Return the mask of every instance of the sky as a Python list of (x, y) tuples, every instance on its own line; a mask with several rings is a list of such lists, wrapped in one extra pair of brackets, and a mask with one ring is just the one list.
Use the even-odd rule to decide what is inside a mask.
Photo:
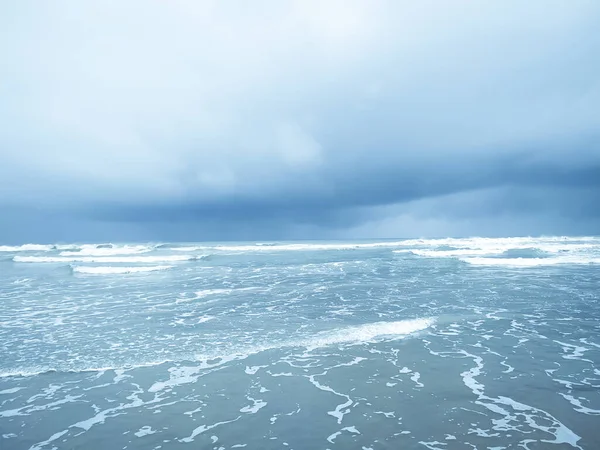
[(412, 1), (394, 0), (127, 0), (95, 2), (22, 0), (0, 4), (0, 243), (98, 241), (333, 239), (412, 237), (600, 234), (600, 2), (593, 0)]

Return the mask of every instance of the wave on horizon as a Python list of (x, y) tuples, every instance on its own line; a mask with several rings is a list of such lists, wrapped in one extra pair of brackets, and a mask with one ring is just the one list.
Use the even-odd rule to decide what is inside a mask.
[(171, 269), (174, 266), (163, 265), (165, 266), (146, 266), (126, 267), (104, 266), (73, 266), (72, 269), (74, 273), (98, 275), (123, 274), (142, 273), (160, 271)]
[(116, 263), (152, 263), (173, 262), (194, 261), (204, 259), (209, 255), (175, 255), (153, 256), (91, 256), (71, 257), (59, 256), (55, 257), (35, 256), (20, 256), (18, 255), (13, 257), (13, 261), (27, 263)]

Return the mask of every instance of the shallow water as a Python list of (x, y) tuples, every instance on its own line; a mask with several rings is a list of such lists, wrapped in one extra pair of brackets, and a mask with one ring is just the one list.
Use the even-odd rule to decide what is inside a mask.
[(0, 247), (0, 449), (84, 448), (89, 449), (230, 448), (489, 449), (600, 448), (600, 238), (540, 238), (290, 243), (65, 245)]

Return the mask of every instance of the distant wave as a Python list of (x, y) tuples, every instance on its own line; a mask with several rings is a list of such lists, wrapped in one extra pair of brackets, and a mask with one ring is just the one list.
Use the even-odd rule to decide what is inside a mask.
[(54, 245), (30, 244), (26, 244), (19, 246), (8, 246), (4, 245), (0, 246), (0, 251), (5, 252), (9, 252), (32, 251), (50, 251), (56, 248)]
[(192, 252), (197, 251), (210, 249), (210, 247), (202, 246), (184, 246), (180, 247), (173, 247), (168, 249), (172, 251), (183, 252)]
[(592, 237), (573, 238), (569, 237), (545, 238), (529, 238), (458, 238), (436, 239), (416, 239), (395, 241), (344, 243), (308, 243), (233, 245), (221, 245), (210, 247), (200, 246), (188, 247), (189, 250), (209, 250), (229, 252), (268, 252), (346, 250), (377, 249), (392, 248), (394, 252), (402, 253), (408, 250), (419, 256), (438, 257), (448, 257), (472, 255), (476, 256), (499, 254), (512, 249), (521, 249), (536, 248), (541, 251), (555, 253), (563, 251), (600, 248), (600, 239)]
[(167, 270), (173, 267), (166, 265), (165, 266), (127, 267), (103, 266), (92, 267), (88, 266), (76, 266), (72, 267), (73, 272), (77, 273), (101, 275), (116, 274), (122, 274), (141, 273), (159, 271)]
[(493, 238), (471, 237), (463, 238), (418, 239), (371, 242), (312, 242), (292, 243), (260, 242), (249, 244), (232, 245), (224, 244), (219, 245), (199, 243), (155, 243), (122, 245), (114, 243), (69, 245), (35, 244), (27, 244), (19, 246), (0, 246), (0, 251), (7, 252), (63, 250), (63, 256), (103, 256), (123, 254), (143, 253), (159, 249), (163, 249), (181, 252), (206, 251), (233, 252), (272, 252), (376, 249), (381, 248), (412, 249), (420, 251), (457, 252), (455, 256), (460, 256), (462, 252), (468, 250), (477, 255), (488, 253), (501, 253), (510, 249), (536, 248), (548, 252), (554, 252), (600, 248), (600, 237), (525, 237)]
[(205, 245), (201, 244), (195, 245), (161, 244), (154, 246), (155, 249), (166, 249), (179, 252), (210, 251), (241, 253), (252, 253), (257, 252), (272, 253), (276, 252), (301, 251), (351, 250), (362, 249), (387, 248), (399, 247), (403, 245), (402, 241), (394, 242), (354, 243), (299, 243), (289, 244), (267, 243), (261, 243), (237, 245)]
[(404, 245), (403, 241), (396, 241), (394, 242), (353, 243), (322, 243), (268, 244), (238, 245), (223, 245), (212, 247), (212, 249), (220, 251), (243, 252), (275, 252), (298, 251), (353, 250), (360, 249), (392, 248)]
[(35, 263), (71, 263), (75, 262), (90, 263), (158, 263), (167, 262), (190, 261), (205, 259), (208, 255), (175, 255), (153, 256), (115, 256), (111, 257), (95, 256), (67, 257), (21, 256), (16, 255), (12, 260), (16, 262)]
[(600, 258), (586, 257), (556, 257), (552, 258), (461, 258), (461, 260), (471, 265), (490, 266), (524, 267), (530, 267), (556, 265), (579, 265), (600, 264)]
[(408, 252), (417, 256), (432, 258), (448, 258), (462, 256), (468, 256), (483, 255), (496, 254), (500, 251), (493, 251), (481, 249), (466, 249), (444, 250), (397, 250), (393, 253), (404, 253)]
[(545, 251), (539, 248), (527, 247), (522, 248), (511, 248), (507, 249), (499, 248), (469, 249), (471, 248), (446, 250), (421, 250), (417, 249), (409, 250), (395, 250), (394, 253), (410, 253), (418, 256), (432, 258), (445, 258), (464, 257), (487, 256), (496, 256), (500, 258), (545, 258), (551, 256), (551, 252)]
[(87, 245), (82, 245), (78, 251), (64, 251), (59, 254), (64, 257), (72, 256), (76, 257), (81, 256), (103, 256), (126, 255), (145, 253), (152, 251), (153, 247), (142, 245), (113, 246), (109, 243), (110, 247), (105, 246)]
[(533, 266), (563, 264), (583, 264), (594, 263), (600, 255), (600, 238), (592, 237), (544, 237), (538, 238), (521, 237), (517, 238), (467, 238), (459, 239), (455, 238), (439, 239), (415, 239), (403, 241), (406, 247), (392, 251), (398, 254), (406, 254), (429, 258), (450, 258), (459, 259), (474, 265), (492, 265)]
[[(189, 244), (185, 243), (179, 243), (176, 242), (172, 243), (156, 243), (151, 245), (155, 249), (177, 250), (181, 249), (182, 248), (199, 248), (196, 246), (190, 246)], [(201, 247), (205, 248), (209, 248), (206, 246), (201, 246)]]
[(448, 246), (460, 248), (468, 247), (469, 248), (481, 248), (496, 247), (513, 248), (527, 246), (538, 246), (535, 244), (543, 243), (551, 245), (558, 245), (563, 244), (572, 245), (577, 242), (583, 242), (582, 246), (596, 245), (600, 245), (600, 237), (584, 236), (586, 237), (578, 237), (558, 236), (556, 237), (515, 237), (493, 238), (478, 237), (460, 238), (415, 239), (411, 239), (402, 241), (403, 245), (419, 247), (421, 246), (430, 247), (434, 246), (438, 247), (443, 246)]

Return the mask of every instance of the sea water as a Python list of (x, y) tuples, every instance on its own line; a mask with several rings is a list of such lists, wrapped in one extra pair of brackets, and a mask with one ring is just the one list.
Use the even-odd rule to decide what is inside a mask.
[(537, 238), (399, 240), (346, 242), (83, 244), (0, 246), (0, 449), (7, 449), (309, 449), (600, 449), (600, 237), (547, 237)]

